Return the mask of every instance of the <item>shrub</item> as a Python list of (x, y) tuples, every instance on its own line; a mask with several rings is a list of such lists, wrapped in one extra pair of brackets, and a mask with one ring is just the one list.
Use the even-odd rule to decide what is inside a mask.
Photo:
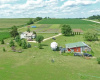
[(17, 42), (19, 46), (22, 46), (22, 42), (21, 39)]
[(9, 44), (10, 47), (14, 46), (14, 43), (12, 39)]
[(27, 47), (30, 48), (31, 48), (31, 44), (28, 43)]
[(100, 64), (100, 57), (97, 58), (98, 64)]
[(4, 39), (2, 39), (1, 42), (1, 44), (4, 44)]
[(27, 44), (25, 40), (24, 40), (22, 44), (22, 47), (23, 49), (27, 49)]
[(83, 36), (86, 41), (97, 41), (98, 40), (98, 36), (96, 32), (92, 31), (90, 31), (92, 32), (88, 31), (86, 32), (85, 32)]
[(3, 52), (7, 51), (5, 49), (5, 48), (3, 48)]
[(78, 36), (78, 31), (77, 34)]
[(19, 35), (15, 37), (15, 41), (18, 42), (20, 40), (20, 36)]

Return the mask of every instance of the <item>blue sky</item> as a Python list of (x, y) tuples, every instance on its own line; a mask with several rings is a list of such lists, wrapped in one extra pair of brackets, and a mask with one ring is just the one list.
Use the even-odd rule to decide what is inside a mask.
[(100, 0), (0, 0), (0, 18), (33, 18), (38, 16), (43, 17), (59, 18), (73, 18), (88, 17), (94, 15), (100, 15)]

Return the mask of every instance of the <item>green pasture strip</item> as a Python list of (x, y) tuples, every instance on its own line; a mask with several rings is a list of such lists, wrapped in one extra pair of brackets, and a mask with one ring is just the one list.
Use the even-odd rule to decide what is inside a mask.
[(37, 23), (40, 24), (94, 24), (94, 22), (87, 21), (79, 19), (44, 19), (39, 22)]
[(5, 39), (10, 37), (10, 33), (8, 32), (0, 32), (0, 40)]

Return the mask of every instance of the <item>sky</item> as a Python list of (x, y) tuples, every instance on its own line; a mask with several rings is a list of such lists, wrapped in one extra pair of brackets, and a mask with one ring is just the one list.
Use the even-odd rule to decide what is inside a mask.
[(30, 18), (41, 17), (45, 18), (43, 17), (58, 18), (86, 18), (93, 15), (100, 15), (100, 0), (0, 0), (0, 18)]

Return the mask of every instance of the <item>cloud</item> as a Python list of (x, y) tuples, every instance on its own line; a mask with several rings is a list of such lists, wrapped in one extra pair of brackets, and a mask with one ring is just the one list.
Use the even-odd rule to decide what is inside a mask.
[(94, 0), (96, 1), (90, 0), (69, 0), (65, 2), (61, 7), (62, 8), (67, 7), (69, 7), (67, 6), (72, 7), (80, 5), (84, 5), (97, 4), (95, 3), (100, 2), (100, 0)]
[(7, 3), (15, 2), (19, 0), (0, 0), (0, 4)]

